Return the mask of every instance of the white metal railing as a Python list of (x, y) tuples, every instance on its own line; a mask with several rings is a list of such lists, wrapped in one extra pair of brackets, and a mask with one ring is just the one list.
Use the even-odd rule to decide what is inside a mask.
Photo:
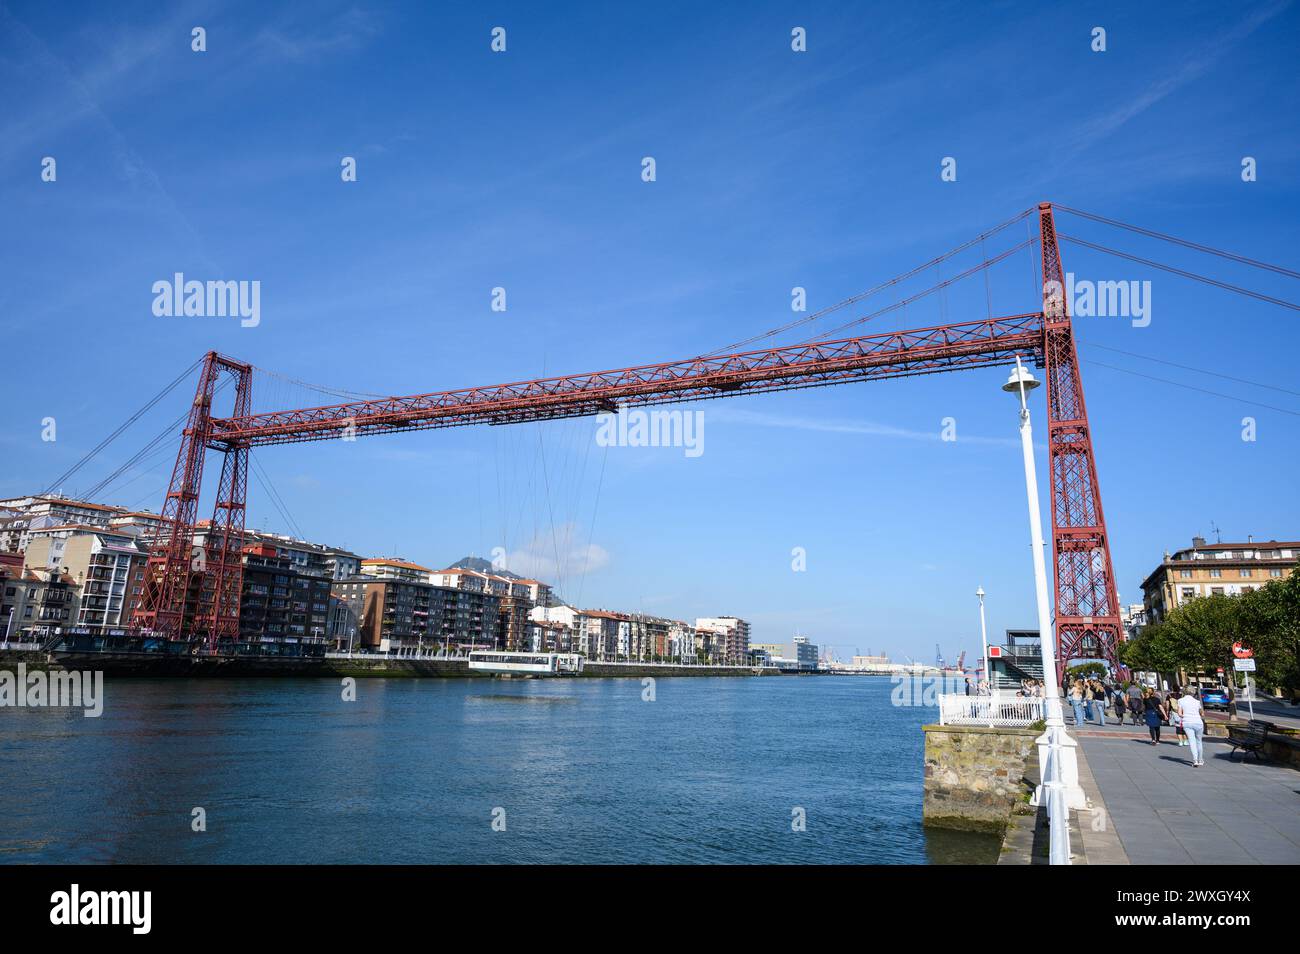
[(1043, 699), (998, 693), (993, 695), (940, 694), (938, 698), (940, 712), (939, 725), (979, 725), (991, 727), (1026, 727), (1044, 718)]
[(0, 650), (17, 651), (36, 651), (41, 649), (42, 644), (38, 642), (24, 642), (10, 641), (8, 642), (0, 642)]

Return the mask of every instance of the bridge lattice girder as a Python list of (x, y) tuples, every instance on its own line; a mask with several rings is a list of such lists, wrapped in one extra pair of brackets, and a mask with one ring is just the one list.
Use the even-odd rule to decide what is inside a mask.
[[(881, 378), (920, 375), (1010, 363), (1018, 354), (1045, 369), (1048, 387), (1048, 420), (1058, 668), (1083, 655), (1101, 656), (1115, 665), (1121, 625), (1096, 470), (1051, 206), (1039, 207), (1044, 286), (1042, 312), (638, 366), (480, 387), (253, 414), (249, 413), (250, 367), (211, 351), (207, 356), (163, 511), (168, 525), (154, 542), (147, 586), (134, 622), (178, 639), (186, 637), (186, 594), (198, 593), (193, 626), (211, 645), (237, 633), (248, 453), (251, 447), (476, 424), (507, 424), (592, 415), (617, 409), (822, 386)], [(190, 553), (206, 448), (222, 451), (225, 458), (205, 560), (197, 568)], [(210, 414), (214, 384), (224, 370), (238, 378), (235, 412), (224, 418)]]

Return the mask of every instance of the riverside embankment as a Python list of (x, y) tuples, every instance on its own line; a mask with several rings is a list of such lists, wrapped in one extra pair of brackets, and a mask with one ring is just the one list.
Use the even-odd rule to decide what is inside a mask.
[[(64, 653), (50, 654), (34, 651), (0, 651), (0, 669), (16, 667), (21, 661), (29, 670), (42, 669), (91, 670), (126, 676), (235, 677), (313, 677), (348, 676), (356, 678), (491, 678), (490, 674), (469, 671), (465, 657), (399, 657), (364, 654), (334, 654), (317, 658), (238, 656), (178, 656), (148, 653)], [(588, 661), (580, 678), (715, 677), (778, 675), (775, 668)]]

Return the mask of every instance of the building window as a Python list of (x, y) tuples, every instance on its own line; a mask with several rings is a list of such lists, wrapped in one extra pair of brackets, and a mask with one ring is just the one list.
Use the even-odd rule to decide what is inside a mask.
[(1241, 578), (1250, 578), (1252, 575), (1252, 570), (1248, 568), (1243, 568), (1239, 571)]
[(1216, 595), (1223, 596), (1225, 591), (1223, 587), (1213, 587), (1211, 591), (1212, 595)]
[(1218, 568), (1212, 568), (1210, 571), (1210, 576), (1216, 579), (1221, 578), (1222, 574), (1222, 570)]
[(1181, 592), (1182, 598), (1186, 601), (1195, 597), (1195, 589), (1192, 587), (1182, 587)]
[(1275, 578), (1282, 578), (1282, 570), (1279, 568), (1271, 568), (1270, 571), (1270, 577)]
[(1192, 579), (1192, 571), (1189, 569), (1180, 569), (1179, 574), (1180, 578), (1185, 579)]

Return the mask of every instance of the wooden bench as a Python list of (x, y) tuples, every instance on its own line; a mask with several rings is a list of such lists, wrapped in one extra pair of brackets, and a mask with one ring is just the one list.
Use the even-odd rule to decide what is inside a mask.
[(1262, 758), (1261, 753), (1266, 743), (1269, 730), (1275, 728), (1274, 724), (1261, 720), (1250, 720), (1245, 727), (1233, 726), (1229, 734), (1228, 741), (1233, 750), (1229, 757), (1240, 749), (1242, 753), (1242, 762), (1247, 754), (1254, 754), (1257, 760)]

